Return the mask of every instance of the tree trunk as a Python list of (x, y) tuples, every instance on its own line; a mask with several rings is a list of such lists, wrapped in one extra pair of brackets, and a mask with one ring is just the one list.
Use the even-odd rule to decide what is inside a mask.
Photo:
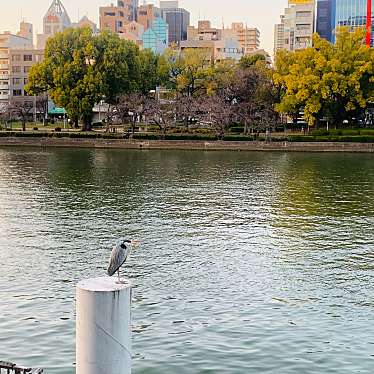
[(22, 131), (26, 131), (26, 124), (24, 120), (22, 120)]

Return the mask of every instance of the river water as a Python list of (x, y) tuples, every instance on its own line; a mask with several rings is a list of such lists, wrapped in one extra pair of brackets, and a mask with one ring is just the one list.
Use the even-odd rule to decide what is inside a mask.
[(0, 157), (0, 359), (46, 368), (46, 374), (71, 374), (75, 372), (75, 284), (82, 278), (103, 275), (112, 246), (118, 237), (139, 238), (143, 244), (129, 259), (127, 272), (135, 287), (133, 307), (133, 374), (199, 374), (274, 373), (278, 374), (323, 373), (372, 373), (374, 365), (374, 156), (367, 154), (323, 154), (105, 150), (65, 149), (1, 148)]

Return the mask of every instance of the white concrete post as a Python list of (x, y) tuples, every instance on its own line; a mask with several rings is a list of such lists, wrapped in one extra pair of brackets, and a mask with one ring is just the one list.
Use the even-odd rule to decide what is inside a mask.
[(131, 284), (116, 284), (117, 278), (106, 277), (84, 280), (78, 283), (76, 293), (76, 374), (131, 374)]

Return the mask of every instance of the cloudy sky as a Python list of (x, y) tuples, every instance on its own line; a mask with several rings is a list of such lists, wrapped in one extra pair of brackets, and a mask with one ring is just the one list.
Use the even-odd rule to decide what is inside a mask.
[[(195, 24), (199, 18), (211, 19), (214, 26), (228, 25), (234, 21), (244, 22), (249, 26), (256, 26), (261, 31), (261, 47), (271, 52), (273, 48), (273, 31), (274, 25), (279, 19), (280, 15), (287, 4), (287, 0), (180, 0), (180, 5), (190, 11), (192, 16), (192, 23)], [(14, 32), (18, 30), (18, 23), (21, 18), (33, 23), (36, 32), (41, 32), (42, 28), (42, 18), (52, 0), (1, 0), (0, 25), (0, 31), (8, 30)], [(81, 16), (86, 15), (98, 23), (98, 7), (116, 1), (112, 0), (62, 0), (69, 14), (72, 21), (76, 21), (79, 15)], [(157, 0), (152, 2), (157, 4)]]

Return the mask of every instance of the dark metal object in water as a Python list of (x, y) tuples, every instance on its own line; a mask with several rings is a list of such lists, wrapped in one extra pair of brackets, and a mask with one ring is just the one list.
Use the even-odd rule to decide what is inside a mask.
[(43, 373), (43, 369), (36, 368), (36, 369), (29, 368), (16, 365), (16, 364), (0, 361), (0, 374), (39, 374)]

